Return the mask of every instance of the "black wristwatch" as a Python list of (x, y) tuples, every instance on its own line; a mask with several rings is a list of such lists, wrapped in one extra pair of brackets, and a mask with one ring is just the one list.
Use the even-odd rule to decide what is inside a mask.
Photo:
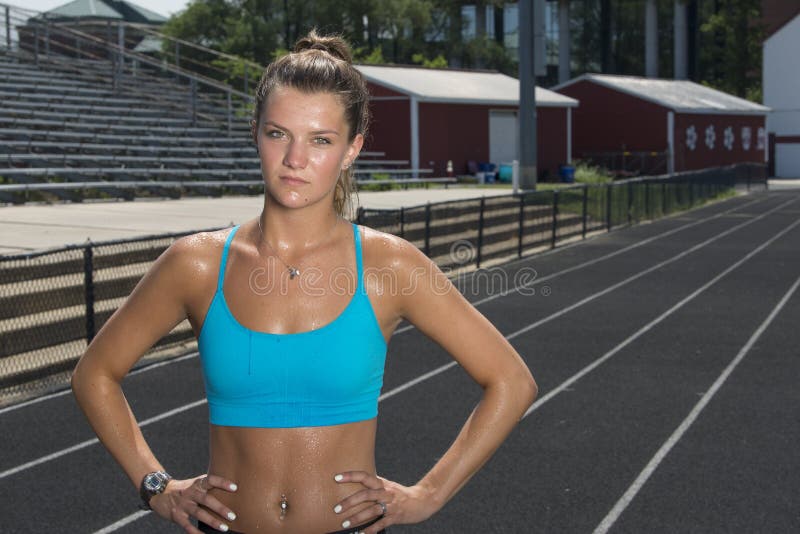
[(140, 509), (145, 510), (151, 510), (150, 503), (150, 499), (155, 495), (162, 493), (166, 488), (167, 484), (172, 478), (169, 474), (163, 471), (155, 471), (145, 475), (140, 485), (140, 495), (142, 502), (139, 506)]

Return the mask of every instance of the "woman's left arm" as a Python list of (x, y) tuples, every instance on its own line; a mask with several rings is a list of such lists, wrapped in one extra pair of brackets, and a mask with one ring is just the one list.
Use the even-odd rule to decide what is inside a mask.
[[(425, 520), (446, 504), (493, 454), (513, 429), (536, 398), (538, 388), (525, 362), (500, 332), (455, 287), (437, 265), (413, 245), (404, 240), (398, 240), (392, 268), (398, 279), (397, 294), (392, 297), (400, 315), (445, 349), (484, 390), (482, 398), (445, 454), (416, 485), (409, 487), (361, 472), (342, 473), (342, 482), (360, 482), (368, 488), (352, 495), (341, 503), (345, 510), (359, 502), (371, 500), (386, 502), (386, 516), (363, 532), (372, 534), (391, 524), (416, 523)], [(381, 509), (376, 505), (350, 519), (351, 524), (357, 524), (380, 515)]]

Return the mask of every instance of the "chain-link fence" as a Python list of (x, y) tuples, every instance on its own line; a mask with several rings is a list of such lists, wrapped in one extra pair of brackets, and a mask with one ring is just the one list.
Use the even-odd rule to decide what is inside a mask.
[[(75, 245), (25, 254), (0, 257), (0, 381), (0, 404), (7, 404), (36, 392), (67, 384), (76, 363), (98, 330), (129, 294), (154, 261), (176, 239), (186, 234), (180, 233)], [(145, 361), (187, 352), (197, 346), (189, 322), (185, 320), (147, 352)]]
[(453, 201), (390, 210), (382, 209), (359, 209), (357, 220), (361, 224), (400, 236), (416, 245), (444, 270), (478, 268), (490, 261), (509, 260), (543, 248), (551, 248), (570, 240), (585, 238), (587, 233), (659, 218), (672, 213), (688, 209), (708, 200), (736, 189), (766, 188), (766, 168), (759, 164), (740, 164), (734, 166), (689, 172), (668, 176), (639, 178), (603, 184), (579, 185), (561, 189), (527, 192), (505, 196)]
[[(763, 165), (749, 164), (658, 178), (636, 179), (608, 184), (576, 186), (563, 189), (448, 202), (394, 210), (359, 209), (356, 220), (361, 224), (403, 237), (426, 253), (443, 271), (478, 268), (586, 237), (589, 233), (662, 217), (740, 188), (766, 188), (766, 172)], [(174, 240), (188, 233), (177, 233), (77, 245), (0, 258), (0, 404), (8, 404), (51, 388), (67, 386), (73, 368), (97, 331), (126, 298), (151, 265)], [(186, 319), (147, 352), (144, 362), (197, 350), (196, 340)]]

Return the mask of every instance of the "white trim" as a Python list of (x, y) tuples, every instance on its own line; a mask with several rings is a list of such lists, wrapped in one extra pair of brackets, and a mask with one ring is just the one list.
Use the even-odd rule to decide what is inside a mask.
[[(411, 144), (411, 169), (420, 169), (420, 157), (419, 134), (419, 101), (417, 97), (412, 95), (410, 101), (410, 122)], [(415, 171), (413, 176), (414, 178), (418, 177)]]
[[(470, 99), (439, 98), (423, 97), (417, 97), (418, 102), (431, 103), (463, 104), (478, 105), (495, 105), (520, 107), (519, 100), (500, 100)], [(537, 99), (536, 104), (537, 108), (552, 107), (578, 107), (579, 104), (577, 100), (571, 99), (573, 102), (546, 102)], [(566, 98), (571, 98), (564, 95), (560, 95)]]
[(674, 124), (675, 114), (672, 110), (667, 113), (667, 131), (668, 153), (668, 174), (674, 174), (675, 170), (675, 137)]

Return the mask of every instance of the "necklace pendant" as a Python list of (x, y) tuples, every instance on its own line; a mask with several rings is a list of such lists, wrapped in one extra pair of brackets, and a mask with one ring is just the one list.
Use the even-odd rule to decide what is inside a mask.
[(292, 267), (290, 267), (289, 266), (288, 271), (289, 269), (290, 279), (292, 279), (297, 276), (300, 275), (300, 271), (296, 268)]
[(289, 507), (285, 494), (281, 494), (280, 510), (281, 508), (280, 515), (280, 519), (282, 520), (284, 519)]

